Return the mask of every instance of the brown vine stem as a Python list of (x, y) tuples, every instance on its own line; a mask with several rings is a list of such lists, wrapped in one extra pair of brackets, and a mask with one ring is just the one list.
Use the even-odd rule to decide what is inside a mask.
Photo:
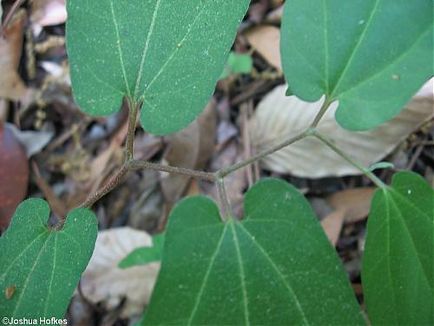
[(109, 180), (103, 187), (89, 197), (86, 201), (82, 203), (79, 207), (86, 208), (90, 208), (101, 198), (107, 194), (119, 185), (123, 180), (128, 171), (128, 164), (126, 163), (122, 165), (122, 166)]
[(148, 169), (157, 171), (170, 173), (188, 176), (199, 179), (205, 180), (211, 182), (216, 182), (216, 177), (214, 173), (207, 172), (189, 169), (159, 164), (141, 160), (131, 160), (128, 164), (128, 169), (133, 170)]
[(232, 218), (232, 210), (231, 205), (229, 199), (227, 195), (225, 184), (223, 178), (220, 178), (216, 180), (219, 198), (220, 198), (221, 210), (221, 214), (223, 221), (224, 221), (228, 220)]
[(363, 166), (358, 162), (353, 159), (346, 153), (337, 147), (332, 140), (327, 137), (316, 130), (312, 128), (311, 135), (315, 137), (326, 145), (345, 160), (352, 165), (361, 171), (367, 177), (378, 187), (383, 189), (388, 186), (381, 180), (371, 171)]
[(221, 169), (215, 173), (218, 179), (223, 178), (229, 174), (235, 171), (245, 167), (265, 157), (286, 147), (310, 135), (310, 129), (309, 129), (297, 135), (275, 145), (270, 148), (259, 153), (245, 160), (239, 162), (233, 165), (226, 168)]
[(128, 125), (128, 129), (126, 143), (125, 147), (126, 149), (126, 161), (129, 161), (133, 159), (134, 155), (134, 139), (137, 121), (138, 109), (139, 111), (140, 104), (138, 103), (133, 102), (132, 100), (128, 99), (128, 107), (129, 111), (128, 120), (129, 120)]

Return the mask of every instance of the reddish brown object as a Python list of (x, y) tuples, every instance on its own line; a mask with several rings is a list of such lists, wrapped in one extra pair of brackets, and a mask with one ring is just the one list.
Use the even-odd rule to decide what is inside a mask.
[(22, 146), (15, 137), (12, 131), (0, 123), (0, 230), (6, 229), (17, 206), (24, 198), (27, 192), (27, 188), (29, 176), (29, 169), (28, 160)]

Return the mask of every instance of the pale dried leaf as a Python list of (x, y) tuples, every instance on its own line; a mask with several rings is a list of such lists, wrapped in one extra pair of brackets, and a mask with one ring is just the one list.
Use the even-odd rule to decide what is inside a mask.
[(17, 72), (21, 54), (23, 38), (23, 30), (26, 16), (24, 10), (19, 10), (14, 16), (3, 32), (5, 37), (0, 37), (0, 97), (17, 101), (19, 100), (27, 102), (29, 97), (31, 96), (31, 91), (27, 89)]
[[(390, 153), (403, 141), (423, 123), (434, 116), (433, 105), (433, 80), (430, 80), (430, 86), (425, 86), (423, 92), (417, 94), (402, 112), (392, 120), (372, 130), (363, 132), (351, 132), (340, 127), (336, 122), (334, 116), (336, 108), (336, 103), (328, 110), (318, 127), (321, 132), (334, 140), (337, 146), (362, 164), (367, 167), (381, 160)], [(260, 102), (254, 115), (250, 121), (251, 125), (252, 141), (258, 151), (270, 148), (274, 144), (299, 133), (310, 125), (322, 104), (323, 99), (315, 103), (309, 103), (301, 101), (294, 96), (285, 97), (286, 86), (282, 85), (277, 87), (272, 91)], [(287, 173), (300, 177), (319, 178), (329, 176), (357, 175), (362, 173), (320, 142), (312, 137), (300, 141), (273, 154), (268, 156), (262, 160), (263, 168), (280, 173)], [(431, 91), (427, 93), (426, 88), (430, 87)]]
[(332, 244), (335, 246), (337, 242), (344, 223), (345, 211), (343, 210), (336, 210), (331, 213), (325, 217), (321, 220), (321, 224), (323, 228), (324, 231)]
[(248, 31), (245, 36), (253, 48), (269, 63), (274, 67), (280, 71), (282, 71), (281, 57), (280, 52), (280, 29), (273, 26), (269, 26), (263, 25), (254, 28)]
[(15, 125), (6, 122), (6, 127), (10, 129), (13, 133), (17, 140), (20, 142), (24, 149), (28, 158), (38, 153), (47, 145), (54, 135), (53, 131), (22, 131), (15, 127)]
[(102, 303), (104, 307), (110, 310), (117, 308), (123, 299), (126, 298), (121, 314), (122, 317), (127, 317), (141, 313), (148, 302), (159, 270), (159, 263), (155, 263), (123, 269), (118, 268), (118, 263), (137, 247), (152, 246), (152, 237), (145, 232), (126, 227), (99, 232), (94, 252), (87, 268), (83, 274), (81, 282), (83, 294), (90, 300), (95, 303)]
[(33, 29), (37, 35), (44, 26), (49, 26), (61, 24), (65, 23), (67, 16), (65, 0), (38, 0), (36, 1), (32, 1), (32, 10), (30, 18), (33, 24)]

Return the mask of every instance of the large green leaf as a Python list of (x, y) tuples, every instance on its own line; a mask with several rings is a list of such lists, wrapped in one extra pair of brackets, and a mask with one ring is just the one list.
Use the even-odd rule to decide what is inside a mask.
[(372, 128), (394, 117), (418, 89), (433, 73), (433, 0), (354, 0), (350, 1), (334, 0), (286, 0), (282, 28), (282, 39), (281, 46), (283, 67), (291, 92), (306, 101), (315, 101), (325, 94), (330, 101), (339, 100), (339, 105), (336, 115), (337, 121), (345, 128), (355, 130), (364, 130)]
[(71, 69), (72, 83), (75, 99), (84, 111), (93, 115), (106, 115), (119, 110), (123, 96), (128, 97), (136, 102), (143, 102), (141, 117), (142, 126), (148, 131), (157, 134), (165, 134), (179, 130), (189, 124), (205, 107), (224, 68), (228, 53), (236, 34), (236, 30), (248, 7), (249, 0), (215, 0), (211, 1), (199, 0), (100, 0), (96, 1), (80, 0), (68, 0), (67, 5), (68, 12), (67, 33), (67, 45)]
[(71, 211), (62, 230), (57, 231), (47, 227), (47, 221), (49, 217), (49, 207), (45, 201), (38, 199), (29, 199), (20, 204), (16, 211), (11, 224), (6, 232), (0, 239), (0, 287), (1, 291), (0, 302), (1, 317), (30, 318), (50, 317), (63, 318), (73, 292), (92, 254), (97, 234), (97, 222), (93, 213), (86, 209), (76, 209)]
[(407, 172), (402, 172), (394, 176), (391, 187), (377, 191), (373, 199), (372, 206), (368, 222), (368, 228), (362, 272), (362, 277), (364, 292), (369, 318), (374, 325), (434, 325), (434, 191), (420, 176)]
[(359, 308), (337, 255), (325, 236), (308, 203), (296, 189), (281, 180), (269, 179), (258, 183), (247, 193), (245, 201), (246, 218), (241, 222), (231, 220), (224, 224), (220, 220), (218, 209), (214, 202), (204, 197), (188, 198), (176, 206), (170, 217), (164, 248), (162, 267), (150, 304), (144, 318), (145, 324), (154, 325), (172, 324), (183, 325), (191, 324), (200, 325), (275, 325), (320, 324), (344, 325), (363, 324)]

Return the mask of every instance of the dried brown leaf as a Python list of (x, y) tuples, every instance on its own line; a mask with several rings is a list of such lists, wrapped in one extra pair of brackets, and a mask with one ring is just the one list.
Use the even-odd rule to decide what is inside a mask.
[(3, 32), (5, 37), (0, 37), (0, 97), (12, 100), (19, 100), (27, 102), (31, 96), (31, 92), (24, 84), (17, 72), (18, 67), (21, 55), (23, 38), (23, 30), (26, 18), (25, 11), (20, 9), (14, 16)]
[(336, 193), (330, 196), (327, 200), (332, 207), (336, 210), (343, 211), (345, 214), (345, 223), (353, 223), (361, 220), (362, 219), (366, 218), (369, 212), (372, 197), (376, 189), (372, 187), (366, 187), (362, 188), (349, 189), (342, 191)]
[(321, 220), (321, 224), (323, 228), (324, 231), (332, 244), (335, 246), (339, 238), (340, 233), (344, 224), (345, 212), (344, 210), (336, 210), (331, 213)]
[(248, 31), (245, 36), (254, 49), (274, 67), (280, 71), (282, 71), (281, 57), (280, 52), (280, 32), (279, 28), (272, 26), (263, 25), (254, 28)]

